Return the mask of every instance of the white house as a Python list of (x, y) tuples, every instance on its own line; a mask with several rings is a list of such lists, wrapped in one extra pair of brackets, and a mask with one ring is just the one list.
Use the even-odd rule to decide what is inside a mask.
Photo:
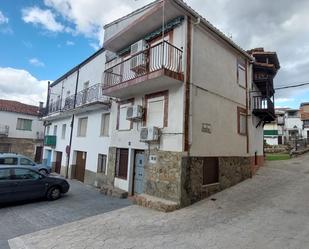
[(46, 132), (44, 158), (52, 163), (56, 171), (82, 181), (99, 186), (104, 184), (127, 191), (130, 195), (141, 196), (146, 199), (153, 197), (173, 202), (177, 206), (186, 206), (252, 176), (258, 167), (263, 166), (263, 124), (275, 121), (273, 80), (280, 66), (276, 53), (265, 51), (261, 48), (245, 51), (218, 30), (181, 0), (158, 0), (104, 26), (104, 47), (96, 53), (51, 84), (48, 96), (48, 105), (49, 113), (45, 116)]
[[(106, 50), (105, 75), (103, 81), (103, 94), (116, 99), (111, 106), (111, 132), (107, 170), (108, 181), (116, 187), (127, 191), (133, 195), (153, 196), (171, 201), (181, 206), (185, 206), (203, 198), (212, 193), (231, 186), (251, 176), (257, 167), (263, 165), (263, 124), (273, 121), (275, 117), (273, 98), (273, 79), (280, 66), (276, 53), (265, 51), (261, 48), (248, 51), (243, 50), (182, 1), (178, 0), (168, 0), (154, 2), (105, 26), (105, 37), (103, 46)], [(162, 16), (165, 22), (162, 26)]]
[(96, 184), (100, 179), (100, 175), (105, 174), (107, 157), (108, 157), (109, 133), (110, 100), (106, 97), (102, 96), (102, 85), (101, 85), (105, 62), (105, 56), (104, 49), (101, 49), (94, 54), (49, 85), (48, 103), (47, 107), (48, 111), (47, 115), (43, 118), (46, 126), (44, 154), (44, 159), (53, 166), (54, 171), (89, 184)]
[(41, 110), (39, 106), (34, 106), (25, 104), (15, 101), (0, 99), (0, 152), (9, 152), (20, 153), (30, 157), (40, 163), (42, 157), (42, 153), (44, 133), (44, 128), (43, 123), (40, 118), (43, 105), (41, 103)]

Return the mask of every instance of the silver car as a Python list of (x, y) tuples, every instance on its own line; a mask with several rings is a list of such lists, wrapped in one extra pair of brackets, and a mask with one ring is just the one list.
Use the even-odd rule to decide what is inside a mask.
[(20, 166), (30, 168), (35, 170), (41, 173), (42, 174), (47, 175), (51, 172), (51, 168), (49, 166), (41, 164), (38, 164), (34, 162), (29, 158), (23, 155), (14, 153), (0, 153), (0, 169), (1, 167), (16, 166)]

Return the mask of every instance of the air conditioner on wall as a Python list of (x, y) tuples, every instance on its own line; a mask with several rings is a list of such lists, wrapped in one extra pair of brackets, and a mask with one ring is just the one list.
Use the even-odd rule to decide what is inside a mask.
[(157, 127), (152, 126), (150, 127), (145, 127), (141, 128), (140, 133), (140, 141), (145, 142), (158, 141), (159, 139), (159, 128)]
[(144, 50), (148, 47), (146, 42), (145, 40), (141, 40), (131, 45), (131, 52), (130, 67), (131, 71), (132, 71), (137, 74), (142, 74), (146, 72), (146, 55), (143, 53), (139, 53)]
[(143, 107), (140, 105), (132, 105), (134, 106), (129, 106), (127, 109), (127, 114), (126, 119), (129, 120), (133, 120), (131, 121), (137, 120), (141, 120), (143, 117)]

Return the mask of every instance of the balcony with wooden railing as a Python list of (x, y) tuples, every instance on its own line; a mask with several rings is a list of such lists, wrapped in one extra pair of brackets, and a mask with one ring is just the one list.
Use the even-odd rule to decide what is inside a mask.
[(263, 121), (268, 122), (274, 121), (276, 119), (275, 112), (274, 103), (269, 97), (265, 96), (254, 96), (252, 100), (252, 111), (254, 115), (260, 117)]
[(106, 69), (104, 73), (103, 94), (106, 95), (120, 98), (131, 95), (135, 95), (147, 91), (154, 91), (166, 88), (172, 85), (178, 84), (183, 81), (183, 51), (166, 41), (162, 42), (144, 50), (117, 64)]
[(102, 94), (102, 84), (96, 84), (74, 94), (66, 98), (62, 101), (59, 100), (50, 104), (49, 106), (49, 110), (48, 114), (50, 114), (58, 112), (65, 112), (77, 110), (81, 108), (86, 108), (90, 109), (94, 107), (96, 106), (94, 105), (101, 105), (110, 106), (110, 99)]

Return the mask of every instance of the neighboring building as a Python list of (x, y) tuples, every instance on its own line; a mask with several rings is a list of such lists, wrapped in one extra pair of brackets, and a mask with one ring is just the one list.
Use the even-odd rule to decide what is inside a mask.
[(0, 99), (0, 115), (1, 119), (0, 124), (0, 152), (10, 152), (19, 153), (30, 157), (36, 161), (40, 162), (42, 158), (42, 154), (44, 133), (44, 128), (43, 123), (40, 118), (42, 109), (42, 103), (38, 106), (34, 106), (21, 103), (16, 101), (6, 100)]
[[(54, 171), (65, 176), (67, 175), (71, 178), (79, 180), (88, 184), (96, 185), (100, 179), (100, 175), (105, 174), (106, 170), (106, 163), (108, 155), (109, 135), (110, 100), (102, 95), (102, 78), (105, 62), (105, 54), (104, 49), (101, 49), (94, 54), (49, 85), (47, 112), (44, 118), (46, 128), (45, 137), (44, 158), (47, 164), (52, 166)], [(69, 169), (66, 167), (70, 165)]]
[(309, 104), (308, 102), (306, 103), (301, 103), (300, 110), (301, 115), (301, 119), (303, 123), (303, 137), (308, 139), (309, 141)]
[[(263, 164), (263, 125), (275, 120), (273, 79), (280, 67), (276, 52), (267, 52), (260, 48), (245, 52), (182, 1), (177, 0), (156, 1), (132, 13), (105, 26), (104, 46), (106, 53), (105, 75), (103, 82), (103, 94), (118, 99), (111, 106), (111, 134), (109, 148), (107, 170), (107, 182), (134, 195), (144, 194), (172, 201), (181, 206), (188, 205), (218, 191), (231, 186), (251, 176), (257, 168)], [(162, 35), (162, 17), (163, 7), (165, 11), (165, 29)]]
[(302, 138), (303, 124), (302, 120), (301, 119), (300, 110), (298, 109), (287, 109), (285, 112), (285, 127), (284, 125), (285, 138), (286, 142), (292, 141), (299, 138)]
[(281, 110), (277, 110), (277, 108), (275, 111), (276, 115), (276, 119), (273, 121), (264, 125), (264, 141), (269, 145), (281, 145), (285, 143), (285, 136), (284, 138), (285, 130), (284, 126), (285, 124), (285, 112)]

